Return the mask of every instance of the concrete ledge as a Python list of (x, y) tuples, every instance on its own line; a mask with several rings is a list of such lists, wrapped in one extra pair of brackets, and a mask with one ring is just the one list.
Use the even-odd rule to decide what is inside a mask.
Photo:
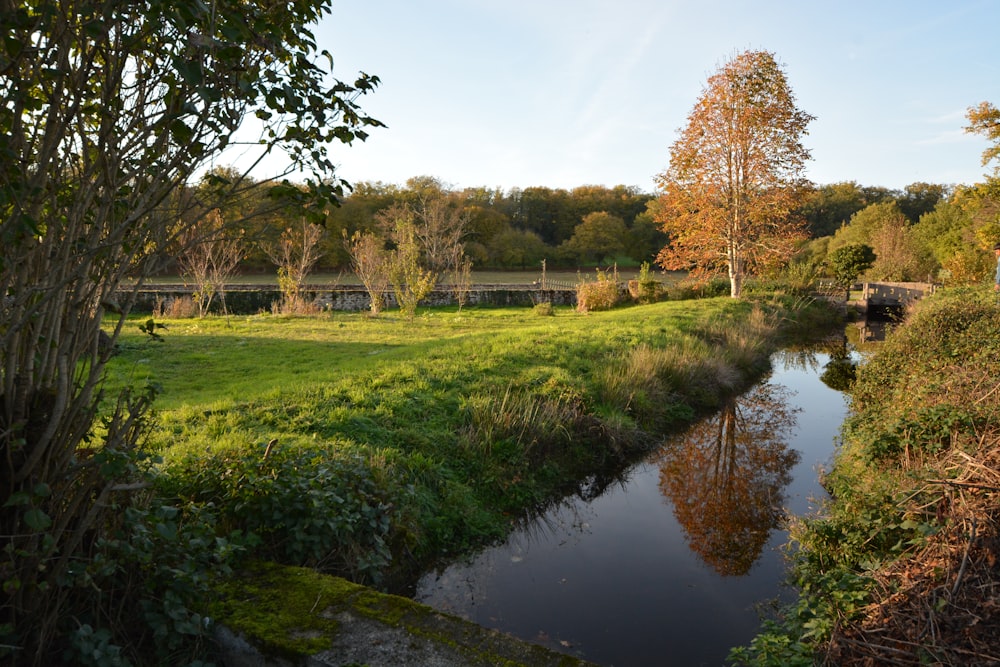
[(559, 653), (441, 612), (403, 597), (384, 594), (337, 577), (321, 575), (312, 570), (261, 563), (216, 586), (219, 597), (211, 606), (220, 660), (228, 667), (344, 667), (348, 665), (366, 665), (370, 667), (422, 666), (435, 667), (486, 666), (549, 666), (572, 667), (592, 665), (576, 656)]

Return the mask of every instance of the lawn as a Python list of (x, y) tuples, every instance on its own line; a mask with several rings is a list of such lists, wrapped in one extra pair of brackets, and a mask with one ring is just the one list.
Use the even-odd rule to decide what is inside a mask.
[(428, 309), (410, 321), (391, 311), (373, 319), (363, 314), (333, 312), (311, 317), (269, 316), (166, 320), (161, 343), (129, 324), (108, 373), (111, 386), (155, 384), (157, 419), (147, 446), (161, 457), (161, 492), (181, 503), (209, 504), (220, 509), (223, 525), (262, 535), (264, 556), (334, 571), (359, 580), (379, 581), (383, 574), (416, 568), (429, 561), (503, 536), (515, 519), (573, 490), (586, 475), (622, 463), (631, 450), (648, 445), (653, 433), (679, 426), (764, 369), (782, 305), (719, 298), (635, 306), (585, 314), (563, 307), (544, 317), (531, 308)]

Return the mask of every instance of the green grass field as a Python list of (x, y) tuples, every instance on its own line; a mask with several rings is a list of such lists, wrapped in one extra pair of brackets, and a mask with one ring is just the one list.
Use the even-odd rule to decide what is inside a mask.
[[(503, 536), (513, 519), (568, 492), (586, 475), (621, 461), (629, 447), (648, 444), (650, 433), (678, 426), (765, 368), (780, 305), (720, 299), (668, 302), (583, 314), (557, 307), (554, 316), (541, 316), (530, 308), (430, 309), (409, 321), (392, 312), (377, 317), (337, 312), (311, 317), (272, 316), (165, 320), (164, 342), (154, 341), (129, 324), (109, 369), (110, 387), (157, 385), (157, 420), (148, 447), (162, 456), (163, 492), (185, 502), (210, 503), (223, 509), (226, 525), (270, 534), (267, 556), (299, 564), (320, 565), (355, 578), (377, 578), (375, 570), (402, 569)], [(324, 513), (385, 526), (382, 559), (365, 561), (350, 544), (364, 534), (356, 524), (336, 535), (335, 543), (316, 548), (312, 534), (300, 524)], [(283, 514), (312, 494), (320, 497), (297, 524)], [(346, 511), (337, 502), (390, 509), (376, 517)], [(256, 505), (280, 490), (289, 496), (265, 512)], [(347, 491), (330, 495), (331, 482), (317, 486), (319, 479), (347, 480)], [(264, 526), (253, 523), (269, 511), (274, 514)], [(277, 454), (264, 457), (268, 442)]]

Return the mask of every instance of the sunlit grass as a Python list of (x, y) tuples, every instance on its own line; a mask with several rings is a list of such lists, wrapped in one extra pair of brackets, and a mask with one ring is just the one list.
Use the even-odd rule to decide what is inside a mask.
[[(556, 307), (553, 317), (539, 317), (532, 308), (428, 309), (411, 321), (390, 312), (379, 317), (337, 312), (308, 317), (262, 315), (164, 321), (163, 343), (148, 338), (136, 326), (128, 326), (109, 370), (110, 387), (157, 385), (157, 422), (148, 446), (162, 456), (164, 472), (196, 480), (195, 471), (263, 455), (268, 443), (282, 450), (348, 451), (367, 460), (375, 477), (398, 489), (413, 488), (409, 534), (419, 535), (408, 549), (420, 558), (501, 536), (513, 517), (553, 497), (571, 480), (618, 458), (630, 444), (649, 443), (649, 431), (677, 426), (758, 371), (769, 346), (752, 341), (770, 334), (757, 325), (753, 304), (721, 298), (661, 303), (582, 315), (567, 307)], [(636, 390), (645, 394), (642, 410), (637, 412)], [(756, 366), (746, 357), (758, 354)]]

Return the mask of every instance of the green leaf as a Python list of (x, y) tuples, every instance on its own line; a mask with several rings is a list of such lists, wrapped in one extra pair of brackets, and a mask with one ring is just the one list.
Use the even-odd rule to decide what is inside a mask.
[(175, 57), (173, 60), (173, 66), (177, 72), (185, 82), (191, 85), (199, 85), (203, 83), (204, 79), (204, 74), (200, 62)]
[(19, 505), (26, 505), (30, 503), (30, 495), (26, 492), (18, 492), (10, 495), (9, 497), (3, 505), (3, 507), (11, 507)]
[(167, 541), (175, 541), (177, 537), (176, 525), (171, 522), (166, 523), (156, 523), (156, 532)]
[(52, 522), (49, 516), (39, 508), (30, 508), (24, 515), (24, 521), (30, 529), (37, 531), (41, 531), (45, 530), (51, 526)]
[(173, 139), (180, 144), (185, 144), (190, 141), (193, 135), (193, 130), (185, 123), (179, 119), (175, 119), (170, 126), (170, 132)]

